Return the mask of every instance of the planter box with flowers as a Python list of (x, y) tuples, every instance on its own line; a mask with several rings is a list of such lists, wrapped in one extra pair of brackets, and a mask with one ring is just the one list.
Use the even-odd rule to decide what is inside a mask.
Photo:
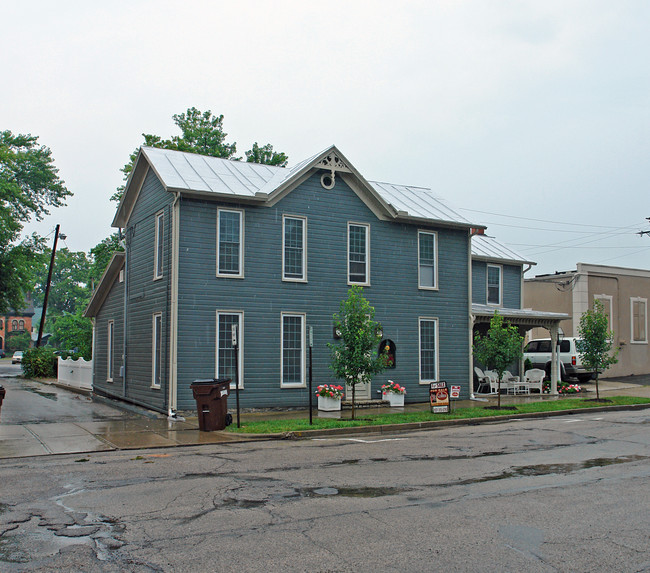
[(341, 400), (344, 395), (342, 386), (330, 385), (325, 384), (317, 387), (316, 395), (318, 396), (318, 410), (323, 411), (341, 411)]
[(389, 401), (391, 407), (399, 407), (404, 406), (404, 396), (406, 392), (405, 387), (401, 386), (393, 381), (388, 379), (388, 383), (382, 386), (382, 391), (383, 399)]

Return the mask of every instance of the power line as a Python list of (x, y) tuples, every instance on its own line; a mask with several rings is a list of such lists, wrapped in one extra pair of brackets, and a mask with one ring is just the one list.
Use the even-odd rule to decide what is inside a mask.
[[(483, 210), (464, 208), (459, 208), (460, 211), (465, 211), (497, 216), (505, 218), (522, 220), (539, 222), (571, 226), (574, 227), (580, 227), (597, 228), (610, 229), (614, 230), (627, 228), (638, 227), (638, 224), (633, 224), (626, 227), (621, 227), (586, 224), (581, 224), (573, 222), (566, 222), (554, 220), (549, 220), (525, 217), (509, 215), (505, 215), (501, 213), (491, 212)], [(503, 225), (499, 223), (495, 223), (493, 224)], [(524, 228), (530, 228), (529, 226)]]

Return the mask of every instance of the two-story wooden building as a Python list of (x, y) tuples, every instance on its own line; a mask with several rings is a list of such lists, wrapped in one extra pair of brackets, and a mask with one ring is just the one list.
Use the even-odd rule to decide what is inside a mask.
[(126, 252), (115, 254), (86, 311), (94, 320), (94, 390), (164, 412), (194, 408), (190, 385), (195, 379), (233, 377), (235, 355), (231, 339), (231, 325), (238, 325), (240, 340), (238, 364), (241, 402), (244, 407), (299, 406), (307, 405), (307, 328), (314, 327), (313, 367), (314, 383), (331, 382), (329, 342), (334, 342), (333, 317), (351, 285), (361, 285), (383, 327), (383, 336), (395, 346), (395, 367), (374, 379), (371, 386), (357, 389), (357, 397), (378, 397), (378, 389), (389, 377), (406, 386), (408, 401), (427, 401), (429, 382), (443, 380), (462, 386), (464, 398), (471, 392), (470, 342), (471, 322), (471, 224), (430, 189), (367, 181), (334, 145), (290, 169), (233, 161), (161, 149), (141, 148), (112, 226), (123, 229)]

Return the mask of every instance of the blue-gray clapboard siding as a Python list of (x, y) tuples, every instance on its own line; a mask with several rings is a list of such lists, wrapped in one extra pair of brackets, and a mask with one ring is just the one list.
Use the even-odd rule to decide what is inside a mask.
[[(128, 244), (127, 267), (128, 272), (126, 386), (126, 397), (137, 403), (146, 404), (151, 408), (165, 411), (168, 399), (169, 361), (169, 316), (171, 223), (173, 195), (165, 190), (153, 172), (149, 170), (125, 230)], [(163, 343), (161, 388), (152, 388), (152, 361), (153, 317), (155, 313), (162, 313)], [(163, 273), (161, 279), (154, 280), (154, 255), (156, 216), (159, 212), (163, 212)]]
[[(502, 264), (502, 284), (502, 306), (506, 308), (521, 308), (521, 281), (522, 271), (521, 266), (515, 265)], [(472, 262), (472, 302), (478, 304), (487, 304), (487, 262), (474, 260)]]
[[(397, 367), (375, 378), (372, 384), (372, 397), (378, 397), (376, 391), (389, 378), (406, 385), (408, 401), (428, 400), (428, 386), (419, 384), (419, 354), (418, 317), (438, 318), (440, 379), (462, 386), (466, 397), (469, 374), (468, 339), (468, 258), (469, 240), (467, 231), (429, 228), (438, 232), (438, 291), (418, 290), (418, 267), (417, 226), (380, 221), (339, 177), (333, 190), (323, 190), (318, 175), (314, 175), (272, 207), (233, 205), (221, 205), (244, 210), (245, 236), (244, 279), (216, 277), (216, 249), (217, 203), (186, 199), (181, 199), (179, 299), (178, 407), (183, 410), (195, 407), (189, 384), (195, 379), (215, 376), (216, 328), (216, 310), (244, 312), (244, 389), (241, 393), (241, 405), (246, 406), (287, 406), (304, 405), (308, 402), (307, 389), (281, 388), (281, 312), (305, 313), (307, 325), (314, 326), (314, 385), (334, 381), (329, 370), (329, 350), (325, 344), (332, 341), (333, 315), (347, 294), (347, 221), (370, 224), (370, 286), (363, 290), (376, 311), (376, 319), (382, 323), (385, 337), (395, 341)], [(308, 283), (282, 282), (282, 214), (307, 216)]]
[[(123, 348), (123, 323), (124, 283), (116, 279), (95, 319), (93, 366), (93, 387), (103, 393), (122, 397), (123, 383), (120, 373), (121, 359)], [(108, 323), (113, 320), (113, 382), (107, 382), (108, 366)]]

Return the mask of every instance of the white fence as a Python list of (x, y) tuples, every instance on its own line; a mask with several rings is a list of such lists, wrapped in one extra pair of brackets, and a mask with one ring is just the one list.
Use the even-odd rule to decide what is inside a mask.
[(92, 390), (92, 375), (93, 361), (87, 361), (82, 358), (75, 360), (58, 358), (58, 377), (57, 384), (81, 390)]

